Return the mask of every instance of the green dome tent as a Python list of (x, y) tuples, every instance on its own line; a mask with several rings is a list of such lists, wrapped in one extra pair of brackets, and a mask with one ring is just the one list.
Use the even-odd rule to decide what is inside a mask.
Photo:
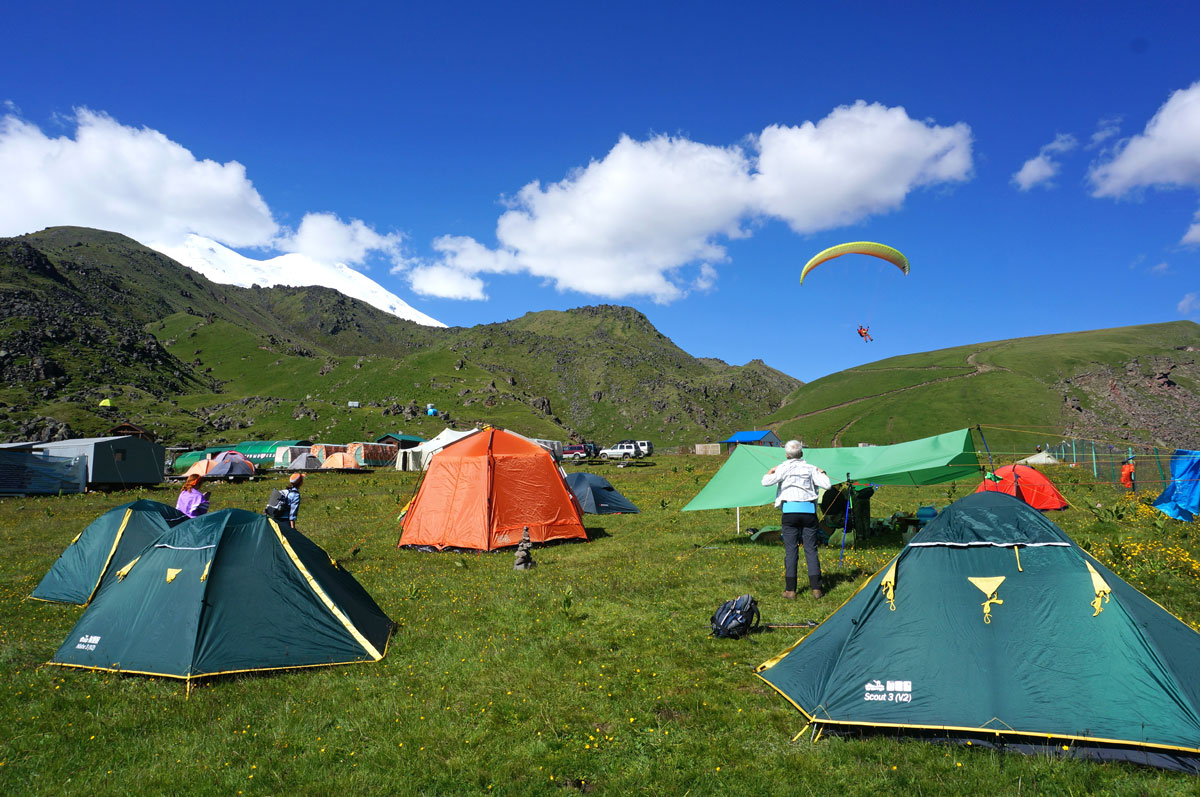
[(265, 516), (231, 508), (180, 522), (119, 568), (115, 580), (106, 580), (50, 663), (70, 667), (154, 675), (188, 680), (225, 673), (330, 665), (382, 659), (394, 624), (350, 574), (339, 567), (321, 548), (298, 532), (281, 528)]
[(828, 731), (886, 731), (1065, 756), (1125, 761), (1200, 774), (1200, 680), (1195, 677), (1200, 651), (1200, 636), (1073, 543), (1057, 526), (1020, 500), (994, 491), (969, 495), (947, 508), (827, 620), (785, 652), (755, 670), (819, 728)]
[(115, 579), (115, 568), (135, 557), (148, 545), (187, 517), (173, 507), (157, 502), (145, 499), (118, 506), (100, 516), (74, 538), (34, 590), (30, 597), (38, 600), (85, 605), (106, 581)]

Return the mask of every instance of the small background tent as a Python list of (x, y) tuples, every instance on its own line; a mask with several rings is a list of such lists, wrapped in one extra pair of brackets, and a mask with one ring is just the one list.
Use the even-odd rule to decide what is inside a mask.
[(944, 510), (837, 611), (794, 646), (755, 670), (822, 731), (862, 732), (876, 729), (1054, 755), (1128, 761), (1200, 774), (1200, 679), (1193, 677), (1200, 654), (1200, 635), (1107, 569), (1035, 509), (1001, 492), (971, 493)]
[(183, 521), (145, 547), (132, 561), (121, 563), (122, 580), (105, 581), (50, 663), (59, 665), (188, 679), (226, 673), (371, 661), (383, 658), (393, 624), (355, 579), (301, 533), (282, 528), (262, 515), (232, 508)]
[(397, 452), (396, 469), (406, 471), (422, 471), (428, 469), (428, 465), (433, 456), (452, 443), (456, 441), (477, 433), (477, 429), (458, 431), (447, 428), (434, 437), (414, 447)]
[(1193, 521), (1200, 512), (1200, 451), (1178, 449), (1172, 456), (1170, 465), (1172, 480), (1154, 502), (1154, 506), (1168, 516), (1187, 522)]
[(498, 429), (487, 429), (447, 446), (430, 461), (429, 468), (402, 523), (404, 528), (398, 545), (429, 546), (442, 550), (449, 547), (486, 550), (515, 545), (521, 540), (523, 527), (529, 526), (531, 542), (567, 539), (587, 539), (578, 505), (549, 451), (521, 437)]
[(255, 475), (256, 467), (245, 455), (235, 451), (228, 451), (217, 455), (212, 462), (214, 463), (205, 476), (212, 478), (245, 477)]
[(321, 469), (360, 469), (359, 463), (348, 452), (338, 452), (330, 455), (321, 463)]
[(1068, 507), (1066, 500), (1047, 477), (1038, 471), (1026, 465), (1015, 464), (996, 469), (995, 474), (999, 482), (986, 477), (977, 488), (975, 492), (999, 492), (1017, 497), (1037, 510), (1060, 510)]
[(119, 506), (101, 515), (72, 540), (32, 593), (31, 597), (39, 600), (77, 604), (86, 604), (103, 583), (115, 579), (115, 571), (136, 556), (146, 546), (187, 518), (172, 506), (149, 500), (141, 500)]
[(370, 442), (353, 442), (348, 445), (347, 453), (353, 457), (360, 467), (386, 467), (394, 465), (395, 460), (398, 450), (397, 446)]
[(1060, 461), (1048, 452), (1042, 451), (1018, 461), (1016, 464), (1032, 465), (1056, 465), (1061, 464)]
[(321, 462), (311, 453), (306, 452), (292, 459), (288, 469), (291, 470), (313, 470), (321, 468)]
[(604, 478), (590, 473), (577, 472), (565, 475), (566, 482), (574, 494), (583, 512), (593, 514), (639, 513), (639, 509)]

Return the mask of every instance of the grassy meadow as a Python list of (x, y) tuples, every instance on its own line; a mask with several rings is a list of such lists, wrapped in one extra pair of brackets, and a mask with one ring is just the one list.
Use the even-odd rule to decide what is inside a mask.
[[(751, 673), (754, 667), (790, 646), (805, 630), (775, 629), (740, 640), (711, 639), (707, 619), (721, 602), (746, 591), (758, 597), (766, 622), (785, 624), (826, 618), (901, 547), (898, 536), (868, 540), (838, 561), (838, 551), (821, 550), (829, 592), (825, 600), (782, 600), (782, 547), (749, 543), (736, 535), (734, 511), (678, 512), (721, 464), (717, 457), (659, 456), (638, 467), (592, 466), (642, 509), (642, 515), (584, 516), (592, 541), (534, 549), (535, 570), (514, 573), (511, 554), (430, 554), (396, 549), (398, 509), (414, 491), (417, 475), (381, 470), (367, 474), (313, 474), (305, 484), (300, 528), (352, 572), (399, 627), (382, 662), (210, 680), (186, 696), (182, 682), (45, 666), (83, 610), (25, 599), (65, 546), (91, 520), (115, 505), (141, 497), (174, 503), (174, 488), (0, 500), (0, 785), (7, 794), (359, 794), (1047, 794), (1195, 794), (1198, 782), (1190, 776), (1131, 766), (1018, 755), (887, 738), (793, 738), (805, 724), (802, 715)], [(1110, 487), (1088, 484), (1092, 473), (1063, 466), (1047, 470), (1075, 507), (1050, 517), (1093, 554), (1195, 628), (1200, 621), (1200, 546), (1194, 526), (1165, 520), (1145, 504), (1152, 495), (1122, 496)], [(872, 500), (874, 517), (947, 502), (974, 489), (974, 482), (923, 488), (883, 487)], [(213, 507), (259, 510), (282, 476), (213, 486)], [(742, 511), (742, 528), (779, 522), (770, 507)]]

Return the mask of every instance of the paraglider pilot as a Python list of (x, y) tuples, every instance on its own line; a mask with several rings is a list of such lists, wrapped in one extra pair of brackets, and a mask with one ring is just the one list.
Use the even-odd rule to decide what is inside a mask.
[(832, 486), (828, 475), (821, 469), (804, 461), (802, 443), (790, 439), (784, 446), (787, 461), (770, 469), (762, 479), (763, 486), (777, 485), (776, 506), (782, 509), (782, 537), (785, 547), (785, 599), (794, 599), (796, 595), (798, 554), (798, 543), (802, 538), (812, 596), (818, 599), (822, 597), (820, 562), (817, 554), (818, 526), (815, 503), (820, 489), (828, 489)]
[(863, 338), (865, 342), (872, 342), (873, 339), (869, 333), (869, 327), (860, 325), (857, 330), (858, 334)]

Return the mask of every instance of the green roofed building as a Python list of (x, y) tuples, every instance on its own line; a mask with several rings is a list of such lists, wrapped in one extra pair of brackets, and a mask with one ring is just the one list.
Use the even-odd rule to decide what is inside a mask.
[(145, 499), (118, 506), (100, 516), (75, 537), (31, 594), (33, 599), (82, 605), (88, 603), (105, 581), (116, 580), (115, 571), (121, 564), (134, 558), (148, 545), (187, 517), (173, 507), (157, 502)]
[(357, 581), (303, 534), (280, 527), (266, 516), (231, 508), (187, 520), (173, 526), (128, 561), (116, 564), (116, 579), (105, 579), (88, 607), (50, 663), (63, 666), (177, 678), (188, 680), (227, 673), (377, 661), (385, 655), (393, 624)]
[(1098, 562), (1038, 511), (1016, 498), (995, 491), (971, 494), (948, 507), (822, 624), (788, 650), (757, 668), (756, 672), (824, 732), (889, 732), (1066, 757), (1124, 761), (1200, 774), (1200, 635)]

